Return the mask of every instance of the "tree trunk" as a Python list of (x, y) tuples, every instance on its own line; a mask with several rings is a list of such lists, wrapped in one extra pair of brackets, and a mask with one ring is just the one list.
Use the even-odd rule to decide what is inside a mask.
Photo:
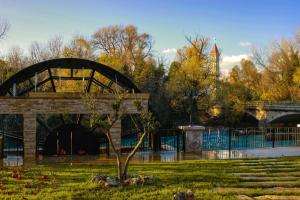
[(143, 142), (145, 135), (146, 137), (146, 132), (144, 129), (144, 132), (138, 142), (135, 147), (128, 156), (125, 162), (124, 166), (124, 170), (122, 176), (122, 177), (124, 180), (127, 179), (128, 167), (130, 161), (133, 157), (137, 151), (139, 147), (140, 147)]
[(123, 171), (122, 169), (122, 165), (120, 153), (121, 150), (117, 151), (115, 147), (110, 134), (110, 130), (108, 130), (106, 134), (106, 135), (108, 139), (109, 143), (112, 147), (113, 152), (117, 158), (118, 174), (118, 178), (121, 183), (123, 183), (124, 180), (122, 174), (123, 174), (122, 171)]

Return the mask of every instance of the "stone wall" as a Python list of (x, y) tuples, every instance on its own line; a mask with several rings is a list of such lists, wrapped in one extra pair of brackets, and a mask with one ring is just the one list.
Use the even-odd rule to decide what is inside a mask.
[[(30, 112), (37, 113), (59, 114), (63, 113), (74, 114), (87, 114), (92, 112), (84, 103), (80, 96), (76, 96), (72, 95), (68, 96), (57, 95), (56, 93), (52, 94), (46, 93), (49, 95), (48, 97), (41, 93), (30, 94), (30, 97), (0, 97), (0, 114), (21, 114)], [(121, 107), (121, 112), (131, 114), (138, 113), (133, 103), (133, 102), (137, 100), (141, 101), (143, 106), (147, 109), (149, 96), (148, 94), (129, 94), (124, 100)], [(116, 97), (117, 96), (109, 94), (110, 95), (97, 95), (95, 102), (97, 112), (104, 114), (108, 114), (113, 112), (112, 106), (111, 106)]]
[[(24, 158), (26, 159), (35, 158), (36, 154), (36, 129), (37, 125), (36, 118), (36, 114), (87, 114), (95, 111), (104, 114), (113, 114), (112, 103), (116, 100), (116, 96), (111, 94), (103, 95), (97, 95), (95, 98), (95, 110), (92, 111), (87, 105), (85, 105), (80, 95), (72, 93), (68, 94), (64, 93), (32, 93), (27, 97), (0, 97), (0, 114), (23, 114), (23, 118)], [(120, 113), (125, 114), (135, 114), (139, 113), (134, 105), (134, 101), (140, 101), (145, 109), (148, 109), (148, 104), (149, 94), (128, 94), (124, 99), (123, 103), (121, 104)], [(117, 149), (121, 149), (121, 121), (117, 121), (117, 123), (112, 127), (111, 134)]]

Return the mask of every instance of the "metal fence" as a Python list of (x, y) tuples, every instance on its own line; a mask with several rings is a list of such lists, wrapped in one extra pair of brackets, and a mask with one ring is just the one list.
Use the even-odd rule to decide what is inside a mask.
[[(290, 147), (295, 146), (300, 146), (300, 128), (294, 127), (269, 127), (267, 128), (237, 128), (233, 129), (227, 128), (206, 128), (203, 135), (203, 144), (202, 148), (204, 151), (227, 150), (238, 150), (260, 148)], [(150, 139), (146, 137), (138, 151), (147, 151), (154, 147), (156, 151), (184, 151), (184, 141), (185, 139), (182, 131), (175, 129), (168, 129), (166, 130), (161, 130), (154, 136), (154, 145), (150, 145)], [(23, 156), (23, 141), (22, 134), (18, 133), (5, 133), (0, 131), (0, 135), (3, 139), (3, 149), (4, 157), (10, 155)], [(128, 152), (134, 148), (138, 141), (139, 137), (136, 133), (131, 135), (123, 135), (121, 140), (122, 148), (122, 152)], [(108, 153), (109, 146), (106, 137), (100, 137), (100, 153)]]
[(0, 131), (1, 143), (2, 143), (0, 153), (1, 151), (1, 156), (5, 157), (10, 156), (22, 156), (23, 154), (23, 140), (22, 133), (20, 132), (8, 132)]
[(239, 129), (219, 128), (207, 128), (203, 136), (203, 150), (239, 150), (243, 149), (264, 148), (269, 148), (293, 146), (300, 146), (300, 128), (292, 127), (282, 127), (278, 128), (274, 127), (270, 127), (266, 128), (243, 128)]
[[(131, 134), (133, 135), (128, 135), (124, 136), (121, 138), (121, 142), (122, 152), (129, 152), (134, 149), (134, 148), (137, 144), (140, 138), (139, 139), (140, 135), (138, 134)], [(139, 151), (148, 151), (149, 149), (149, 141), (148, 137), (145, 137), (142, 144), (141, 145), (138, 150)]]
[(156, 140), (158, 148), (156, 148), (156, 150), (161, 151), (183, 151), (184, 149), (184, 138), (181, 130), (175, 129), (164, 129), (166, 130), (161, 130), (157, 133)]

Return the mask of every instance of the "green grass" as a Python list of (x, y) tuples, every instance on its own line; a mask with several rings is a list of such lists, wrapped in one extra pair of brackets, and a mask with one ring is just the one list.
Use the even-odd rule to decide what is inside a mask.
[[(106, 189), (100, 188), (98, 184), (90, 182), (91, 177), (96, 174), (106, 174), (112, 176), (116, 175), (116, 168), (112, 165), (82, 165), (56, 164), (35, 166), (19, 168), (4, 168), (0, 170), (0, 199), (136, 199), (140, 200), (145, 199), (172, 199), (175, 192), (184, 191), (190, 189), (194, 192), (197, 199), (236, 199), (237, 195), (242, 194), (254, 197), (266, 195), (295, 195), (300, 197), (300, 157), (285, 157), (287, 158), (269, 159), (224, 160), (215, 161), (213, 160), (200, 161), (187, 161), (168, 163), (131, 164), (130, 169), (130, 174), (152, 175), (157, 179), (153, 182), (143, 186), (130, 186)], [(12, 177), (13, 171), (21, 174), (21, 180)]]

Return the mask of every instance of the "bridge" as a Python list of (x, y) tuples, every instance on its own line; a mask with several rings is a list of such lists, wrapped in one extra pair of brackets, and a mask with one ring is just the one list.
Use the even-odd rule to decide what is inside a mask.
[(254, 103), (249, 103), (245, 105), (246, 109), (246, 113), (258, 120), (259, 126), (267, 126), (274, 123), (283, 122), (291, 122), (295, 124), (300, 124), (300, 103), (296, 102), (280, 102), (276, 103), (258, 102), (252, 102)]

